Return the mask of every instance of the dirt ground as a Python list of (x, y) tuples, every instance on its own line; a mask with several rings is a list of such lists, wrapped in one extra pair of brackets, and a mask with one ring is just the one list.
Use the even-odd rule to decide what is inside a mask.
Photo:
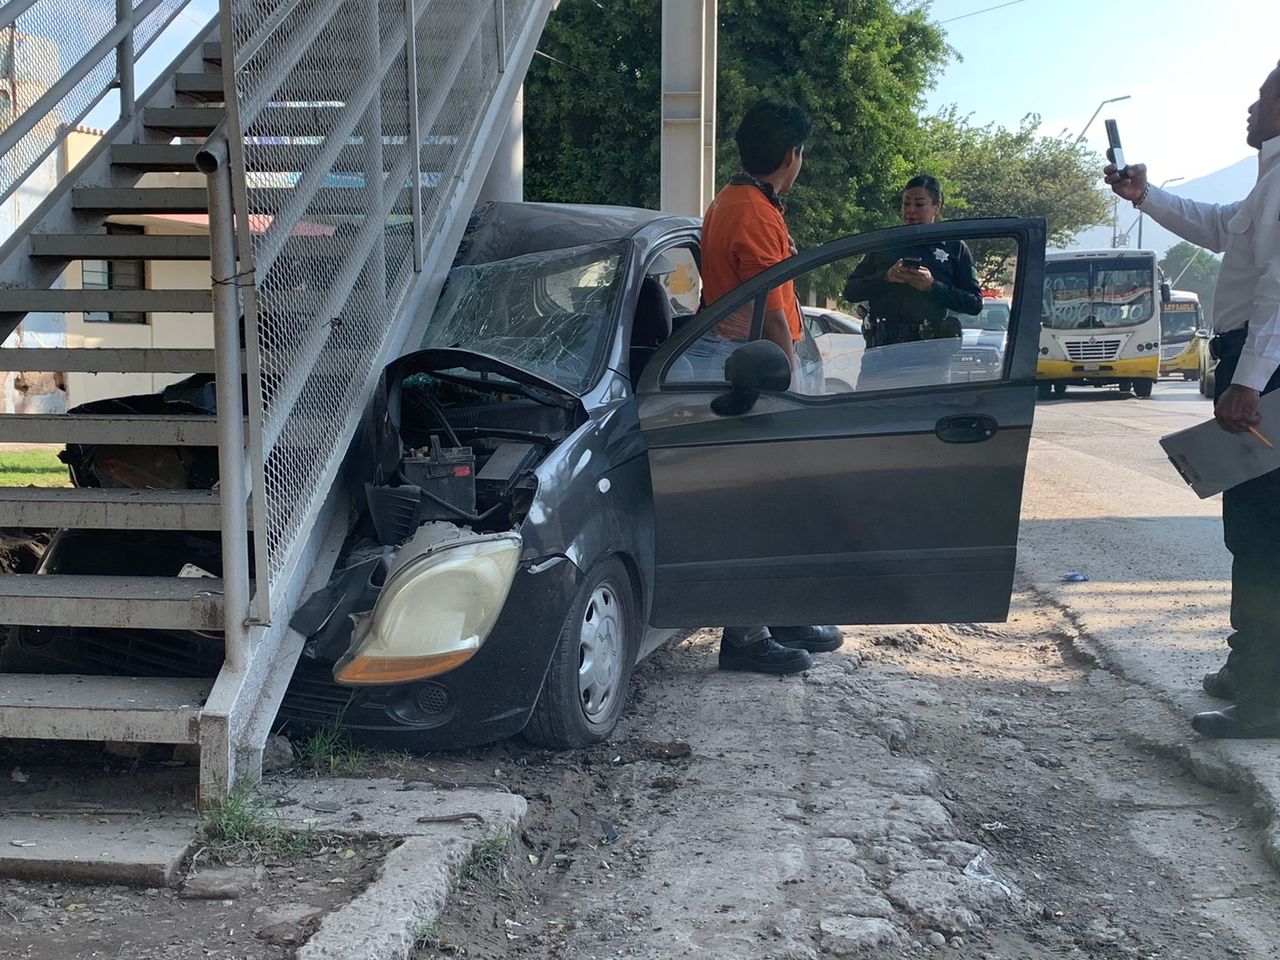
[[(492, 784), (527, 796), (531, 813), (506, 854), (468, 872), (443, 917), (423, 930), (414, 960), (448, 957), (598, 960), (608, 957), (809, 960), (823, 956), (885, 958), (944, 955), (966, 958), (1272, 958), (1280, 935), (1279, 880), (1260, 855), (1260, 825), (1246, 798), (1214, 791), (1195, 782), (1177, 763), (1145, 748), (1144, 731), (1186, 724), (1149, 701), (1146, 694), (1073, 655), (1069, 622), (1024, 590), (1007, 625), (850, 629), (846, 646), (802, 677), (775, 679), (717, 671), (715, 635), (704, 631), (667, 647), (638, 668), (628, 712), (614, 742), (589, 751), (556, 755), (513, 741), (478, 750), (421, 757), (363, 757), (358, 772), (444, 788)], [(357, 894), (377, 868), (383, 847), (347, 842), (321, 846), (313, 855), (270, 857), (233, 898), (192, 901), (173, 892), (0, 881), (0, 957), (285, 960), (314, 927), (314, 915)], [(37, 778), (47, 771), (27, 757), (23, 773)]]
[(715, 671), (714, 635), (705, 631), (661, 652), (638, 670), (630, 709), (615, 743), (583, 754), (553, 755), (506, 744), (468, 756), (435, 757), (432, 770), (462, 779), (494, 774), (530, 800), (530, 815), (504, 881), (464, 884), (416, 958), (724, 958), (900, 957), (942, 952), (960, 958), (1273, 958), (1280, 929), (1277, 877), (1261, 858), (1259, 825), (1245, 798), (1203, 788), (1174, 763), (1143, 749), (1142, 729), (1186, 723), (1072, 653), (1066, 623), (1024, 591), (1008, 625), (859, 629), (804, 678), (770, 679)]

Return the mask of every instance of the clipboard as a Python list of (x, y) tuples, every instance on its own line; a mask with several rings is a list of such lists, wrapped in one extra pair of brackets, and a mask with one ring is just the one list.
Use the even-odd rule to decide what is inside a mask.
[[(1221, 429), (1213, 420), (1164, 436), (1159, 442), (1172, 463), (1186, 482), (1202, 500), (1280, 468), (1280, 448), (1269, 448), (1251, 433), (1231, 434)], [(1276, 443), (1268, 428), (1280, 438), (1280, 390), (1262, 396), (1259, 402), (1259, 411), (1262, 417), (1261, 432)]]

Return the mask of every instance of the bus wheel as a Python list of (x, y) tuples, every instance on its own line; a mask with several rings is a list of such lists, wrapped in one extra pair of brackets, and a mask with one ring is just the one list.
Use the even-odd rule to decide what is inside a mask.
[(1188, 370), (1183, 372), (1184, 379), (1189, 382), (1194, 382), (1200, 380), (1200, 375), (1198, 369), (1193, 371)]
[(1052, 384), (1042, 382), (1037, 384), (1037, 398), (1044, 400), (1050, 399), (1052, 392)]
[(1149, 398), (1153, 391), (1154, 381), (1148, 380), (1140, 380), (1133, 383), (1133, 392), (1136, 397), (1141, 398)]
[(1067, 383), (1057, 383), (1053, 385), (1053, 391), (1056, 397), (1060, 398), (1065, 397), (1067, 390)]

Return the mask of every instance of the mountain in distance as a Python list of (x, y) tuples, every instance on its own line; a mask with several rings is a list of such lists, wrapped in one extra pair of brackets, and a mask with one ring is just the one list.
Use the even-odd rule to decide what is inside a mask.
[[(1235, 164), (1191, 181), (1170, 186), (1168, 192), (1200, 202), (1229, 203), (1243, 199), (1255, 185), (1258, 172), (1258, 157), (1251, 154)], [(1162, 255), (1180, 239), (1147, 217), (1143, 226), (1143, 246)], [(1066, 249), (1087, 249), (1110, 248), (1112, 239), (1112, 226), (1108, 224), (1082, 231)], [(1138, 214), (1128, 203), (1121, 202), (1119, 209), (1119, 228), (1122, 233), (1130, 228)], [(1129, 248), (1137, 249), (1137, 227), (1129, 233)]]

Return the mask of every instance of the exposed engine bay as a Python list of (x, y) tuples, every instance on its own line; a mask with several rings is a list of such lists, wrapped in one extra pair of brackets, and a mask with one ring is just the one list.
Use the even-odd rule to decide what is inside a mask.
[[(584, 416), (577, 401), (562, 390), (497, 361), (451, 350), (428, 350), (412, 354), (389, 366), (370, 411), (351, 492), (359, 515), (329, 584), (306, 600), (290, 624), (308, 638), (303, 658), (336, 666), (334, 676), (339, 683), (358, 685), (391, 683), (433, 674), (451, 658), (410, 670), (404, 643), (376, 670), (351, 670), (350, 664), (377, 625), (369, 622), (379, 604), (388, 604), (389, 586), (415, 557), (426, 562), (443, 551), (509, 539), (519, 554), (520, 532), (537, 492), (536, 469), (581, 422)], [(430, 599), (428, 616), (446, 616), (437, 597)], [(447, 614), (465, 619), (474, 614), (458, 609)], [(482, 619), (496, 619), (497, 609), (487, 610)], [(439, 590), (459, 588), (441, 580)], [(505, 599), (505, 585), (495, 605)]]

